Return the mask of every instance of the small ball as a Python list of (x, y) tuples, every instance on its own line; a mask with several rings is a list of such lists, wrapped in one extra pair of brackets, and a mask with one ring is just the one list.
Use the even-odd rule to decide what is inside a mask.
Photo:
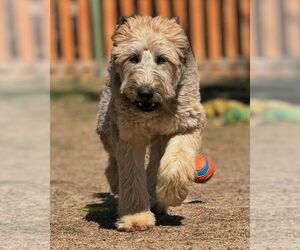
[(205, 182), (211, 178), (213, 176), (214, 172), (214, 165), (212, 161), (207, 157), (203, 155), (197, 155), (195, 159), (195, 165), (196, 169), (195, 174), (195, 182), (197, 183), (201, 183)]

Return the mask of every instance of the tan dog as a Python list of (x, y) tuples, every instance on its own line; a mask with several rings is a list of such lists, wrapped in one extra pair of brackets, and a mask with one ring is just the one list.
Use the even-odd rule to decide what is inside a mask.
[[(134, 16), (123, 19), (112, 36), (113, 45), (108, 82), (102, 94), (98, 118), (97, 131), (109, 155), (109, 164), (105, 172), (112, 191), (119, 196), (119, 219), (116, 225), (119, 230), (142, 230), (155, 225), (155, 218), (149, 207), (156, 213), (166, 212), (167, 206), (176, 206), (181, 204), (187, 196), (189, 185), (193, 182), (195, 170), (194, 159), (200, 147), (202, 131), (205, 125), (205, 113), (200, 103), (199, 82), (199, 73), (187, 38), (182, 29), (175, 19), (170, 19)], [(145, 157), (147, 148), (150, 157)]]

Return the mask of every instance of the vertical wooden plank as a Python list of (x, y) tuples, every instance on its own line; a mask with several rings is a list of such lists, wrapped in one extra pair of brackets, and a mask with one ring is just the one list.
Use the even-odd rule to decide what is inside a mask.
[(115, 29), (116, 23), (116, 8), (115, 1), (104, 1), (102, 2), (103, 6), (103, 23), (105, 24), (103, 28), (104, 28), (104, 38), (105, 52), (105, 56), (108, 57), (109, 57), (112, 46), (112, 43), (111, 38)]
[(262, 45), (263, 55), (270, 59), (278, 58), (281, 55), (280, 50), (281, 52), (280, 39), (281, 37), (279, 27), (280, 27), (279, 10), (279, 0), (263, 0), (265, 1), (261, 1), (261, 13), (263, 17), (261, 24), (261, 28), (262, 32), (261, 36), (262, 38)]
[(208, 14), (207, 12), (208, 20), (208, 32), (209, 52), (209, 57), (213, 60), (219, 59), (221, 56), (221, 42), (220, 21), (220, 14), (219, 16), (220, 10), (220, 1), (218, 0), (210, 0), (208, 1), (207, 2), (207, 8)]
[(143, 16), (151, 16), (152, 11), (151, 6), (151, 0), (139, 0), (138, 5), (138, 13)]
[(186, 24), (187, 26), (186, 22), (185, 9), (186, 9), (185, 5), (185, 1), (183, 0), (173, 0), (174, 8), (174, 12), (175, 16), (179, 17), (179, 22), (184, 29), (186, 30)]
[(191, 13), (190, 11), (191, 19), (191, 40), (192, 46), (196, 59), (196, 60), (199, 64), (205, 57), (205, 51), (204, 32), (204, 17), (201, 11), (202, 9), (203, 11), (203, 0), (191, 0), (190, 3), (190, 7)]
[(250, 5), (250, 35), (250, 56), (251, 58), (255, 58), (258, 56), (257, 49), (257, 33), (256, 26), (257, 18), (255, 12), (256, 6), (256, 2), (251, 0)]
[(79, 56), (82, 61), (90, 61), (91, 59), (91, 47), (90, 32), (90, 28), (91, 26), (89, 20), (90, 12), (89, 14), (89, 9), (88, 0), (78, 0), (78, 20), (77, 18), (78, 23), (77, 28), (78, 26), (78, 34), (79, 52)]
[(248, 57), (250, 56), (250, 3), (249, 1), (251, 0), (239, 0), (240, 2), (241, 23), (241, 42), (242, 52), (243, 56)]
[(134, 4), (133, 0), (122, 0), (121, 3), (121, 15), (124, 16), (130, 16), (134, 14), (135, 14), (134, 11)]
[[(103, 25), (101, 24), (106, 23), (106, 20), (102, 20), (102, 7), (104, 6), (101, 6), (100, 1), (96, 0), (90, 0), (91, 8), (92, 19), (93, 25), (92, 24), (93, 30), (93, 42), (95, 57), (95, 59), (97, 63), (97, 72), (98, 76), (102, 76), (103, 71), (102, 66), (103, 68), (103, 39), (102, 34), (106, 34), (101, 29)], [(105, 1), (103, 2), (107, 2), (109, 1)]]
[(5, 0), (0, 0), (0, 15), (1, 19), (0, 26), (0, 62), (4, 62), (4, 64), (9, 57), (8, 37), (7, 30), (6, 16), (5, 7)]
[(300, 46), (299, 42), (300, 34), (300, 4), (299, 0), (287, 0), (283, 3), (285, 4), (286, 17), (286, 21), (285, 26), (287, 30), (287, 37), (285, 37), (287, 43), (287, 47), (288, 55), (291, 57), (295, 58), (299, 58), (300, 56)]
[(32, 24), (30, 19), (29, 10), (29, 1), (27, 0), (19, 0), (17, 1), (13, 1), (13, 5), (16, 19), (16, 25), (17, 41), (19, 52), (20, 60), (27, 63), (31, 63), (34, 61), (35, 57), (35, 46), (33, 38)]
[(159, 16), (165, 17), (169, 18), (171, 14), (170, 12), (170, 8), (169, 1), (167, 0), (160, 0), (156, 2), (157, 6), (157, 12)]
[(44, 29), (44, 32), (40, 35), (42, 35), (43, 51), (43, 56), (45, 60), (49, 60), (50, 58), (50, 42), (51, 44), (50, 38), (51, 40), (50, 33), (51, 26), (50, 21), (50, 10), (50, 0), (43, 0), (42, 3), (42, 9), (44, 10), (41, 12), (45, 14), (42, 17), (42, 21)]
[(56, 60), (57, 60), (57, 55), (56, 38), (57, 33), (56, 28), (56, 17), (57, 15), (55, 7), (55, 0), (50, 0), (50, 61), (53, 62)]
[(236, 11), (237, 1), (241, 1), (239, 0), (225, 0), (224, 3), (224, 21), (225, 41), (225, 54), (228, 58), (233, 59), (237, 57), (238, 55), (238, 46), (237, 25), (237, 15)]
[(60, 0), (58, 1), (59, 5), (59, 19), (61, 27), (60, 30), (61, 43), (62, 47), (62, 52), (63, 60), (69, 64), (72, 64), (74, 61), (74, 42), (72, 28), (70, 5), (71, 4), (70, 0)]

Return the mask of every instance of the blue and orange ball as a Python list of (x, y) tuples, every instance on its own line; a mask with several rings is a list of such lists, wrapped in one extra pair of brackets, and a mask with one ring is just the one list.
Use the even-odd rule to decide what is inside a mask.
[(196, 169), (195, 174), (195, 182), (198, 183), (202, 183), (207, 181), (213, 176), (214, 172), (214, 165), (212, 161), (207, 157), (203, 155), (197, 155), (195, 158), (195, 165)]

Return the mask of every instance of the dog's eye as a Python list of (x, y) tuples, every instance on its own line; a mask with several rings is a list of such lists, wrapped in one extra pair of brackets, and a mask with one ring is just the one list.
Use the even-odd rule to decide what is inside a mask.
[(140, 61), (139, 60), (138, 56), (132, 56), (129, 60), (131, 63), (136, 64)]
[(156, 61), (156, 63), (160, 65), (165, 63), (166, 61), (166, 59), (164, 57), (160, 56), (159, 56)]

